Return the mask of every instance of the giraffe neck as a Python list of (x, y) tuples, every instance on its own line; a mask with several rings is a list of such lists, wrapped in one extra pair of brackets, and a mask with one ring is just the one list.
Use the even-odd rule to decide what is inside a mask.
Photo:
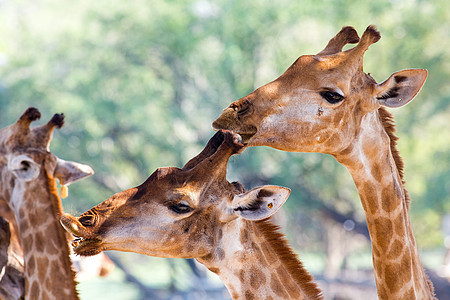
[(227, 224), (219, 234), (217, 246), (214, 253), (197, 260), (203, 264), (210, 270), (218, 275), (229, 291), (233, 299), (321, 299), (321, 292), (313, 281), (313, 277), (304, 269), (301, 263), (288, 245), (283, 235), (278, 232), (278, 228), (268, 221), (252, 222), (238, 219)]
[(69, 248), (66, 234), (61, 227), (57, 218), (62, 212), (60, 201), (57, 194), (55, 180), (46, 175), (44, 181), (41, 174), (37, 180), (29, 182), (17, 182), (12, 192), (10, 203), (19, 227), (20, 235), (20, 242), (23, 248), (25, 272), (25, 299), (79, 299), (75, 287), (74, 275), (69, 257)]
[(387, 134), (380, 118), (379, 111), (366, 114), (363, 118), (359, 135), (352, 147), (348, 149), (347, 153), (336, 156), (337, 160), (347, 167), (352, 176), (358, 190), (365, 213), (372, 244), (372, 254), (374, 265), (375, 278), (380, 299), (432, 299), (432, 294), (427, 278), (420, 261), (408, 214), (407, 197), (399, 171), (391, 149), (391, 137)]

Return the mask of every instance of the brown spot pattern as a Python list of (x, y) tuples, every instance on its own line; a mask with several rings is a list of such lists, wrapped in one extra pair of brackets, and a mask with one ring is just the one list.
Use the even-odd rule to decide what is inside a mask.
[(398, 205), (402, 205), (401, 204), (398, 200), (398, 198), (393, 195), (389, 188), (386, 188), (382, 190), (382, 200), (381, 198), (382, 203), (382, 207), (385, 212), (391, 212), (395, 210)]
[(402, 254), (403, 246), (403, 245), (397, 238), (392, 244), (389, 251), (387, 259), (392, 260), (397, 258)]
[(372, 175), (377, 182), (381, 182), (382, 178), (381, 168), (379, 164), (374, 164), (372, 167)]
[(239, 271), (239, 275), (238, 276), (241, 282), (245, 282), (245, 270), (242, 269)]
[(405, 236), (405, 221), (402, 213), (400, 213), (394, 220), (393, 222), (395, 230), (395, 233), (400, 236)]
[(41, 232), (37, 232), (36, 234), (35, 232), (34, 246), (34, 250), (38, 252), (42, 252), (44, 251), (45, 243), (46, 245), (46, 240)]
[[(409, 252), (410, 251), (406, 251), (403, 256), (401, 262), (401, 266), (402, 270), (405, 270), (404, 276), (409, 280), (406, 281), (408, 281), (412, 278), (411, 261), (411, 256)], [(415, 263), (415, 267), (418, 267), (417, 263), (416, 265)]]
[(23, 218), (20, 222), (20, 232), (24, 232), (22, 233), (28, 232), (30, 228), (28, 220), (24, 219)]
[(39, 216), (37, 212), (29, 212), (28, 216), (29, 218), (29, 222), (35, 226), (37, 226), (37, 225), (42, 223)]
[(252, 300), (256, 299), (255, 295), (249, 290), (246, 290), (245, 295), (245, 299), (248, 300)]
[(240, 241), (242, 244), (246, 244), (247, 243), (249, 238), (248, 233), (246, 228), (245, 227), (241, 229), (240, 234)]
[(32, 234), (28, 234), (28, 235), (23, 237), (22, 239), (23, 243), (23, 248), (24, 252), (31, 251), (33, 246), (34, 238)]
[(35, 265), (35, 260), (34, 256), (33, 256), (29, 257), (29, 258), (27, 262), (26, 269), (27, 267), (27, 272), (31, 274), (34, 273)]
[(39, 278), (45, 278), (46, 274), (48, 269), (49, 259), (45, 257), (39, 257), (41, 258), (36, 258), (37, 263), (38, 273)]
[(34, 280), (31, 286), (30, 293), (30, 298), (33, 299), (38, 299), (39, 297), (40, 290), (39, 288), (39, 284), (35, 281)]
[(373, 226), (375, 230), (375, 239), (374, 243), (380, 247), (382, 249), (387, 249), (387, 248), (389, 244), (392, 239), (393, 233), (392, 223), (388, 218), (380, 217), (376, 219), (375, 218)]
[(385, 268), (386, 272), (385, 273), (385, 284), (386, 286), (392, 294), (397, 292), (402, 286), (403, 284), (403, 279), (399, 277), (401, 265), (396, 263), (392, 263), (390, 264), (386, 263)]
[(266, 280), (265, 276), (261, 270), (254, 266), (253, 265), (250, 269), (250, 279), (249, 277), (251, 287), (254, 289), (256, 289), (262, 285), (266, 284)]
[(363, 186), (362, 189), (361, 198), (363, 202), (365, 202), (366, 206), (370, 212), (372, 214), (376, 213), (378, 209), (377, 191), (376, 190), (370, 183), (366, 182)]

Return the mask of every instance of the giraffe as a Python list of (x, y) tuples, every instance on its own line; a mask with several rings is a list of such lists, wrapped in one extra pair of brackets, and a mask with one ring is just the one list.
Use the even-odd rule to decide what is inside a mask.
[(4, 218), (0, 216), (0, 299), (8, 299), (10, 300), (23, 299), (24, 295), (24, 276), (23, 253), (16, 235), (14, 235), (14, 230), (12, 224), (10, 223)]
[(68, 235), (60, 226), (58, 217), (62, 214), (61, 203), (56, 186), (56, 178), (64, 186), (94, 173), (89, 166), (59, 159), (48, 150), (55, 126), (59, 128), (63, 125), (64, 118), (63, 114), (55, 114), (47, 124), (30, 129), (31, 122), (40, 118), (40, 112), (35, 108), (28, 108), (22, 116), (14, 124), (0, 130), (0, 177), (2, 184), (0, 188), (0, 199), (7, 202), (14, 215), (14, 221), (17, 227), (16, 232), (23, 250), (25, 286), (25, 299), (78, 299), (75, 287), (74, 275), (69, 258)]
[[(370, 45), (378, 41), (381, 36), (375, 26), (370, 25), (360, 39), (354, 27), (345, 27), (316, 55), (302, 55), (278, 78), (236, 101), (226, 108), (213, 124), (215, 130), (223, 129), (234, 130), (243, 137), (246, 147), (267, 146), (290, 152), (319, 152), (331, 155), (348, 169), (354, 181), (364, 209), (372, 244), (372, 255), (378, 295), (382, 299), (429, 299), (434, 297), (433, 287), (426, 275), (420, 261), (408, 214), (409, 198), (403, 182), (403, 164), (396, 147), (395, 125), (391, 115), (385, 108), (401, 107), (411, 101), (421, 89), (427, 77), (427, 71), (423, 69), (411, 69), (394, 72), (385, 82), (378, 83), (368, 74), (363, 72), (363, 55)], [(358, 43), (355, 47), (342, 52), (342, 47), (348, 43)]]
[(152, 256), (175, 258), (194, 258), (220, 277), (228, 289), (233, 299), (322, 299), (321, 293), (310, 274), (304, 268), (276, 226), (268, 218), (279, 209), (289, 195), (290, 189), (277, 186), (268, 186), (258, 187), (246, 192), (241, 184), (237, 182), (229, 183), (226, 178), (226, 169), (229, 158), (243, 147), (239, 136), (227, 131), (219, 131), (210, 140), (204, 150), (181, 169), (172, 167), (159, 168), (140, 186), (117, 193), (77, 218), (65, 213), (61, 218), (61, 222), (68, 231), (79, 238), (72, 243), (75, 253), (82, 255), (92, 255), (105, 250), (113, 250), (135, 252)]

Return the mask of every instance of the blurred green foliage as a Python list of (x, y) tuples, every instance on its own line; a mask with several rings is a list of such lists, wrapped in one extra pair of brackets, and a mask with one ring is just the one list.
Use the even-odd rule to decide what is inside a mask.
[[(429, 72), (428, 80), (418, 97), (406, 107), (395, 111), (400, 138), (399, 147), (406, 164), (407, 187), (413, 200), (411, 208), (412, 221), (420, 248), (442, 247), (441, 217), (450, 211), (450, 127), (448, 122), (450, 97), (450, 5), (448, 1), (386, 0), (367, 2), (351, 0), (329, 1), (267, 1), (186, 1), (103, 0), (91, 1), (44, 0), (36, 1), (0, 1), (0, 128), (12, 124), (27, 107), (34, 106), (40, 109), (46, 121), (54, 113), (65, 112), (67, 124), (56, 133), (51, 150), (62, 158), (90, 164), (96, 172), (94, 176), (72, 186), (64, 203), (66, 210), (75, 214), (83, 212), (118, 191), (140, 184), (159, 166), (181, 166), (200, 151), (213, 133), (211, 123), (228, 104), (280, 75), (300, 54), (317, 54), (343, 25), (353, 25), (360, 33), (370, 24), (377, 24), (383, 38), (365, 54), (365, 71), (371, 73), (377, 81), (382, 81), (395, 71), (407, 68), (426, 68)], [(344, 168), (327, 155), (288, 153), (262, 147), (249, 149), (229, 162), (229, 180), (239, 180), (249, 188), (262, 184), (277, 184), (293, 188), (286, 213), (298, 225), (292, 225), (292, 243), (300, 249), (318, 251), (324, 247), (323, 228), (317, 201), (321, 201), (341, 212), (352, 214), (361, 221), (365, 220), (352, 179)], [(304, 188), (318, 196), (312, 202)]]

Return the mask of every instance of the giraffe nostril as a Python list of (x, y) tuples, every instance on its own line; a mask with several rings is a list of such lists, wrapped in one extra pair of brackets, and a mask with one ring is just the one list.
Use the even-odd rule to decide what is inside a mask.
[(238, 111), (237, 112), (238, 116), (242, 116), (248, 113), (249, 113), (251, 106), (249, 101), (248, 100), (244, 100), (237, 108), (239, 109), (234, 109)]
[(249, 112), (249, 108), (250, 110), (249, 106), (245, 106), (247, 107), (242, 107), (241, 109), (237, 111), (237, 114), (240, 116), (244, 115)]
[(84, 215), (86, 216), (81, 216), (78, 220), (83, 226), (88, 227), (92, 227), (95, 223), (96, 219), (95, 215)]

